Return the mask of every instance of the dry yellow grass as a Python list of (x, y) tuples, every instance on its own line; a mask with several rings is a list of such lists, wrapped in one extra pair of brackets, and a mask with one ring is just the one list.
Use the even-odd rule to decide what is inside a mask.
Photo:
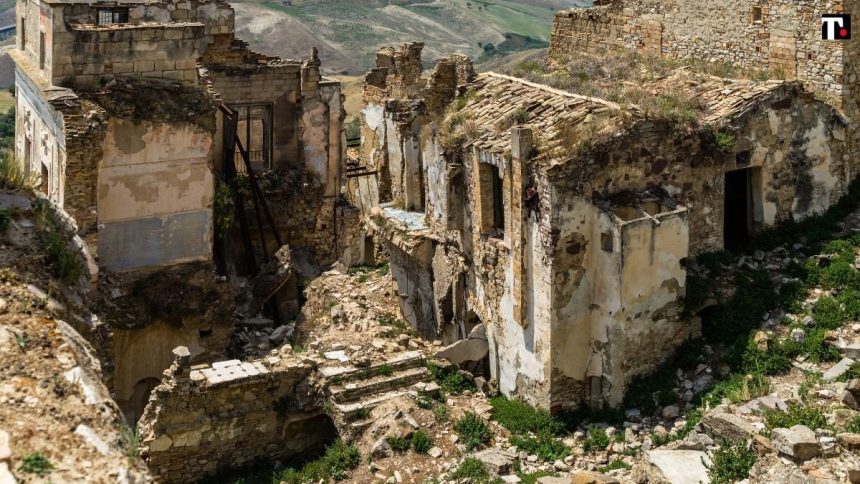
[(9, 109), (14, 106), (15, 100), (11, 93), (6, 90), (0, 90), (0, 113), (5, 113)]

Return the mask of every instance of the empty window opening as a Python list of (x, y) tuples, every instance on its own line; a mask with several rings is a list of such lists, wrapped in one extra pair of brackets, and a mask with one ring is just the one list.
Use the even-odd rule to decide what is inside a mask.
[(128, 8), (104, 8), (98, 10), (98, 25), (102, 25), (123, 24), (128, 23), (129, 12)]
[(482, 204), (481, 223), (482, 232), (488, 234), (498, 237), (504, 234), (504, 209), (503, 184), (499, 169), (493, 165), (485, 163), (480, 163), (479, 168), (481, 203)]
[(44, 70), (45, 66), (45, 60), (46, 50), (45, 41), (46, 43), (45, 37), (45, 33), (40, 31), (39, 40), (39, 68)]
[(760, 6), (756, 6), (752, 8), (752, 19), (754, 23), (762, 23), (762, 9)]
[(21, 17), (20, 22), (20, 45), (22, 51), (26, 50), (26, 21), (25, 17)]
[(756, 168), (732, 171), (725, 174), (724, 198), (724, 248), (731, 251), (743, 250), (747, 245), (757, 217), (758, 206), (761, 202), (760, 186), (761, 182), (760, 170)]
[(361, 262), (366, 265), (375, 265), (375, 248), (373, 238), (369, 236), (364, 237), (362, 258)]
[(49, 170), (47, 166), (43, 162), (41, 166), (40, 190), (41, 190), (43, 194), (48, 195), (49, 193)]
[(31, 171), (31, 159), (32, 143), (29, 137), (25, 137), (24, 150), (24, 168), (25, 174), (29, 175)]
[[(272, 128), (271, 105), (267, 104), (236, 106), (230, 107), (240, 115), (237, 127), (237, 135), (248, 155), (250, 164), (255, 172), (271, 168), (271, 142)], [(247, 173), (242, 159), (238, 143), (236, 147), (235, 160), (237, 173), (242, 174)]]

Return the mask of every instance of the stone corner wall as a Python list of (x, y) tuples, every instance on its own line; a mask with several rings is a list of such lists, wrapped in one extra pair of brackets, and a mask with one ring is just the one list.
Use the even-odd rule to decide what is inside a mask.
[(293, 356), (283, 357), (271, 356), (259, 361), (241, 362), (237, 360), (223, 361), (205, 365), (190, 366), (188, 349), (180, 347), (174, 350), (175, 363), (167, 370), (162, 384), (155, 388), (139, 424), (141, 431), (142, 455), (152, 473), (162, 482), (189, 483), (214, 474), (221, 468), (240, 467), (261, 459), (279, 460), (299, 457), (317, 452), (336, 435), (333, 425), (324, 413), (309, 379), (314, 367)]

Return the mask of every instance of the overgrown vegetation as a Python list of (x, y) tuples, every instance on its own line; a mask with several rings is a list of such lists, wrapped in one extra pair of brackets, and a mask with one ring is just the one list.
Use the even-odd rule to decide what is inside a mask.
[(349, 471), (356, 468), (360, 463), (361, 457), (357, 448), (339, 439), (327, 448), (325, 454), (317, 460), (307, 463), (298, 470), (289, 468), (273, 476), (273, 482), (284, 482), (288, 484), (302, 484), (310, 482), (327, 482), (331, 480), (341, 480), (345, 479)]
[(33, 178), (28, 176), (19, 163), (7, 149), (0, 152), (0, 189), (13, 190), (30, 189), (35, 186)]
[(826, 417), (822, 411), (816, 407), (804, 405), (793, 402), (789, 402), (787, 411), (773, 410), (765, 412), (765, 421), (768, 431), (777, 428), (790, 428), (796, 425), (804, 425), (811, 429), (829, 429), (833, 428), (827, 422)]
[(0, 233), (4, 232), (8, 229), (11, 224), (12, 216), (12, 211), (9, 209), (0, 209)]
[(68, 249), (66, 242), (57, 231), (52, 231), (45, 234), (44, 240), (45, 248), (55, 275), (68, 284), (72, 284), (78, 281), (83, 274), (84, 270), (83, 264), (76, 253)]
[(756, 453), (744, 442), (731, 442), (725, 441), (720, 443), (720, 447), (713, 453), (711, 465), (707, 466), (709, 480), (711, 484), (721, 484), (734, 482), (743, 480), (747, 478), (752, 467), (756, 461)]
[(489, 474), (483, 463), (479, 460), (473, 457), (466, 457), (460, 464), (455, 471), (451, 473), (449, 477), (452, 479), (467, 479), (467, 482), (480, 483), (489, 481)]
[(570, 454), (570, 448), (556, 438), (564, 433), (565, 425), (547, 412), (533, 407), (523, 402), (515, 400), (509, 400), (501, 396), (490, 399), (493, 410), (492, 414), (493, 418), (512, 433), (511, 443), (520, 449), (534, 455), (545, 461), (551, 462), (565, 457)]
[(462, 418), (455, 423), (454, 429), (459, 437), (459, 441), (465, 446), (467, 450), (472, 450), (484, 447), (492, 441), (493, 434), (487, 423), (476, 414), (472, 412), (467, 412)]
[(139, 431), (137, 427), (131, 427), (127, 425), (123, 425), (121, 432), (121, 444), (125, 453), (129, 458), (134, 459), (139, 456), (140, 436)]
[(50, 473), (54, 468), (53, 466), (47, 458), (39, 452), (35, 452), (27, 455), (23, 458), (18, 470), (24, 473), (35, 474), (41, 477)]
[(421, 454), (425, 454), (432, 448), (433, 444), (432, 438), (426, 433), (422, 431), (417, 431), (412, 434), (411, 441), (411, 446), (413, 450), (417, 453)]
[(467, 390), (471, 390), (475, 388), (474, 383), (464, 375), (460, 373), (456, 365), (444, 366), (444, 367), (432, 362), (428, 362), (427, 367), (433, 379), (440, 387), (443, 393), (457, 395)]
[(606, 473), (613, 470), (624, 469), (630, 469), (631, 466), (620, 459), (615, 459), (607, 465), (598, 469), (602, 473)]
[(586, 433), (586, 438), (583, 444), (583, 450), (586, 452), (606, 450), (610, 443), (610, 439), (604, 428), (596, 426), (589, 426)]

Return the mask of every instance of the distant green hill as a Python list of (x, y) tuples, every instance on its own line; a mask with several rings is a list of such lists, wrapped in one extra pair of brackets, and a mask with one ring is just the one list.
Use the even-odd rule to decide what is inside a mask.
[(435, 59), (453, 52), (461, 52), (482, 60), (522, 50), (545, 47), (549, 39), (553, 15), (557, 10), (590, 4), (588, 0), (368, 0), (349, 1), (327, 0), (247, 0), (233, 3), (236, 10), (239, 35), (258, 49), (287, 57), (304, 57), (313, 45), (320, 48), (324, 68), (329, 72), (360, 74), (373, 65), (376, 51), (383, 46), (394, 46), (407, 41), (420, 41), (426, 44), (424, 59), (428, 65)]

